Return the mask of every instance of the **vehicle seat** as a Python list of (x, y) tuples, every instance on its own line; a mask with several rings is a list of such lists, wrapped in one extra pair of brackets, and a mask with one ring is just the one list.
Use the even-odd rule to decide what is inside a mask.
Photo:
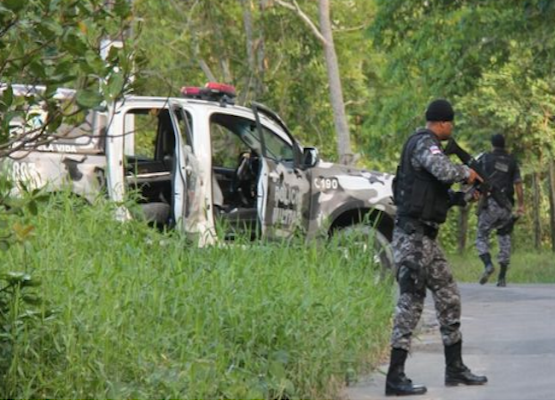
[(170, 215), (171, 209), (170, 205), (164, 202), (151, 202), (140, 204), (144, 218), (147, 222), (155, 224), (158, 227), (162, 227), (168, 224), (169, 219)]

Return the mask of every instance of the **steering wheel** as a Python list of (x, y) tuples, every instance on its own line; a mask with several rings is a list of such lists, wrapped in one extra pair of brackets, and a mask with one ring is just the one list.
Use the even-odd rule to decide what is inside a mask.
[(256, 188), (259, 163), (259, 156), (252, 150), (248, 151), (245, 151), (240, 154), (238, 165), (233, 175), (232, 188), (232, 192), (237, 194), (239, 202), (243, 205), (251, 206), (256, 197)]

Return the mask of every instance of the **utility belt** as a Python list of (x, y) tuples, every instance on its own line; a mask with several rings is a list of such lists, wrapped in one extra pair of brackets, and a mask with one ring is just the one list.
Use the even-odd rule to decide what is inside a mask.
[(439, 231), (439, 227), (434, 227), (424, 223), (416, 219), (408, 217), (396, 217), (396, 225), (407, 234), (419, 233), (433, 240), (437, 237)]

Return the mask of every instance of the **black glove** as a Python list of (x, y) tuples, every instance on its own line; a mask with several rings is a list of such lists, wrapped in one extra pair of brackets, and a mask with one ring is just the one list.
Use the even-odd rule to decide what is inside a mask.
[(465, 198), (466, 193), (464, 192), (457, 192), (450, 190), (449, 191), (449, 207), (456, 206), (464, 207), (468, 204)]

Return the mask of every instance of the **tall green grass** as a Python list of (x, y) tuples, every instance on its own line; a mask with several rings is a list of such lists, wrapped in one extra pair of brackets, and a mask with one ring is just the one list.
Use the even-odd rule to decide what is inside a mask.
[(380, 275), (367, 253), (353, 251), (346, 260), (345, 253), (330, 246), (297, 242), (285, 244), (246, 243), (198, 249), (178, 234), (162, 234), (138, 222), (120, 223), (113, 221), (110, 206), (100, 203), (92, 207), (78, 207), (68, 200), (45, 206), (30, 222), (35, 228), (33, 237), (3, 254), (0, 263), (1, 271), (23, 270), (42, 281), (39, 291), (45, 302), (41, 309), (44, 317), (39, 323), (22, 329), (16, 340), (9, 369), (0, 378), (0, 398), (11, 398), (334, 398), (345, 383), (376, 363), (389, 338), (394, 292), (391, 279), (376, 279)]

